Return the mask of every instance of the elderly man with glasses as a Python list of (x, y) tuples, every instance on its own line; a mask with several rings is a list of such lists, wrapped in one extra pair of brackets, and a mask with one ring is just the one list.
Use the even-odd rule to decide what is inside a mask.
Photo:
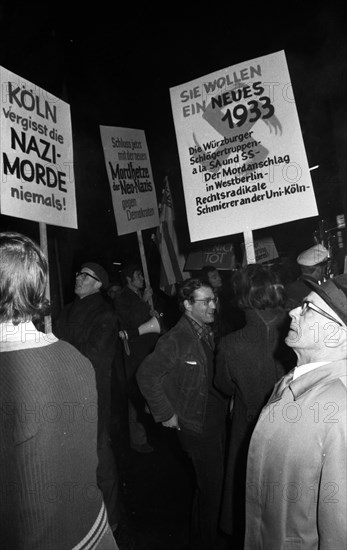
[(193, 507), (191, 548), (219, 550), (226, 547), (224, 538), (218, 531), (218, 521), (224, 469), (224, 442), (227, 407), (227, 401), (213, 385), (214, 365), (214, 347), (213, 334), (210, 326), (214, 319), (216, 300), (212, 287), (198, 279), (187, 279), (180, 288), (178, 295), (180, 309), (183, 313), (177, 324), (159, 339), (154, 350), (141, 364), (137, 372), (137, 380), (155, 421), (176, 431), (180, 444), (191, 460), (195, 471), (196, 483), (195, 503)]
[(115, 531), (120, 519), (118, 474), (109, 436), (111, 409), (111, 371), (117, 348), (116, 344), (119, 330), (118, 319), (113, 307), (103, 298), (101, 291), (107, 289), (109, 284), (108, 274), (102, 266), (93, 262), (85, 262), (76, 274), (74, 291), (76, 296), (74, 301), (64, 307), (54, 325), (54, 333), (57, 337), (70, 343), (89, 359), (94, 368), (98, 398), (98, 443), (97, 447), (99, 460), (97, 472), (98, 484), (103, 494), (111, 528)]
[(346, 431), (347, 305), (347, 273), (330, 279), (321, 284), (311, 283), (311, 290), (300, 306), (290, 311), (291, 323), (286, 342), (295, 352), (298, 359), (297, 366), (277, 383), (267, 404), (264, 408), (253, 433), (249, 450), (247, 471), (246, 550), (279, 550), (289, 548), (312, 550), (327, 550), (347, 548), (346, 508), (347, 469), (346, 460)]

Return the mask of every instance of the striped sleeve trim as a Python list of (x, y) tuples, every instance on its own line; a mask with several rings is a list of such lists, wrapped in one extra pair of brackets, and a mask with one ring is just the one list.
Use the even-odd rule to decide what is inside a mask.
[(101, 509), (95, 522), (90, 530), (84, 538), (77, 545), (72, 548), (72, 550), (93, 550), (101, 538), (106, 532), (108, 525), (107, 515), (104, 503), (103, 502)]

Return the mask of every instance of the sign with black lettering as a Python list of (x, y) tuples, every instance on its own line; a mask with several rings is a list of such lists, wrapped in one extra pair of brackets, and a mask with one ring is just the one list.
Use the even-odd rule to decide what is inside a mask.
[(0, 210), (2, 214), (64, 227), (77, 228), (77, 221), (73, 164), (73, 153), (70, 108), (68, 104), (28, 81), (18, 76), (4, 68), (0, 67), (1, 100), (0, 125)]
[(100, 130), (105, 159), (107, 173), (111, 190), (114, 212), (118, 235), (126, 234), (154, 227), (159, 225), (159, 220), (156, 193), (152, 173), (149, 154), (144, 131), (134, 129), (104, 126), (100, 126)]
[(299, 219), (318, 215), (316, 203), (284, 50), (235, 65), (170, 89), (171, 101), (181, 167), (189, 229), (191, 242), (250, 231)]

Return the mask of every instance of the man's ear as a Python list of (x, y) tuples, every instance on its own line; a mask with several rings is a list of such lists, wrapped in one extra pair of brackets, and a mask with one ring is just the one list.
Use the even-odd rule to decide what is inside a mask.
[(191, 311), (192, 309), (192, 303), (187, 299), (185, 300), (184, 300), (183, 304), (186, 311)]
[(96, 289), (101, 290), (102, 284), (102, 282), (100, 281), (95, 281), (95, 288), (98, 288)]

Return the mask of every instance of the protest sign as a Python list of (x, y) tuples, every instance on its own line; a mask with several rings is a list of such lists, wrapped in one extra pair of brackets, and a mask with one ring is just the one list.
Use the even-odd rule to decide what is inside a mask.
[[(255, 259), (256, 263), (266, 263), (270, 262), (279, 257), (275, 244), (271, 236), (266, 238), (258, 239), (254, 240)], [(243, 266), (247, 264), (247, 256), (246, 251), (244, 251)]]
[(226, 243), (222, 244), (218, 244), (195, 251), (190, 252), (187, 258), (184, 269), (186, 271), (195, 270), (199, 270), (206, 266), (212, 266), (219, 270), (229, 270), (237, 268), (236, 267), (234, 247), (232, 243)]
[(114, 212), (118, 234), (121, 235), (154, 227), (159, 225), (158, 209), (155, 189), (148, 150), (144, 130), (104, 126), (100, 126), (100, 130), (106, 166), (111, 192)]
[(64, 227), (77, 228), (77, 221), (73, 164), (73, 153), (70, 108), (68, 104), (28, 81), (0, 66), (1, 99), (0, 122), (0, 212), (6, 215)]
[(284, 51), (272, 54), (235, 65), (170, 89), (171, 101), (181, 167), (190, 237), (192, 242), (243, 232), (249, 243), (252, 230), (317, 215), (316, 203), (288, 69)]

